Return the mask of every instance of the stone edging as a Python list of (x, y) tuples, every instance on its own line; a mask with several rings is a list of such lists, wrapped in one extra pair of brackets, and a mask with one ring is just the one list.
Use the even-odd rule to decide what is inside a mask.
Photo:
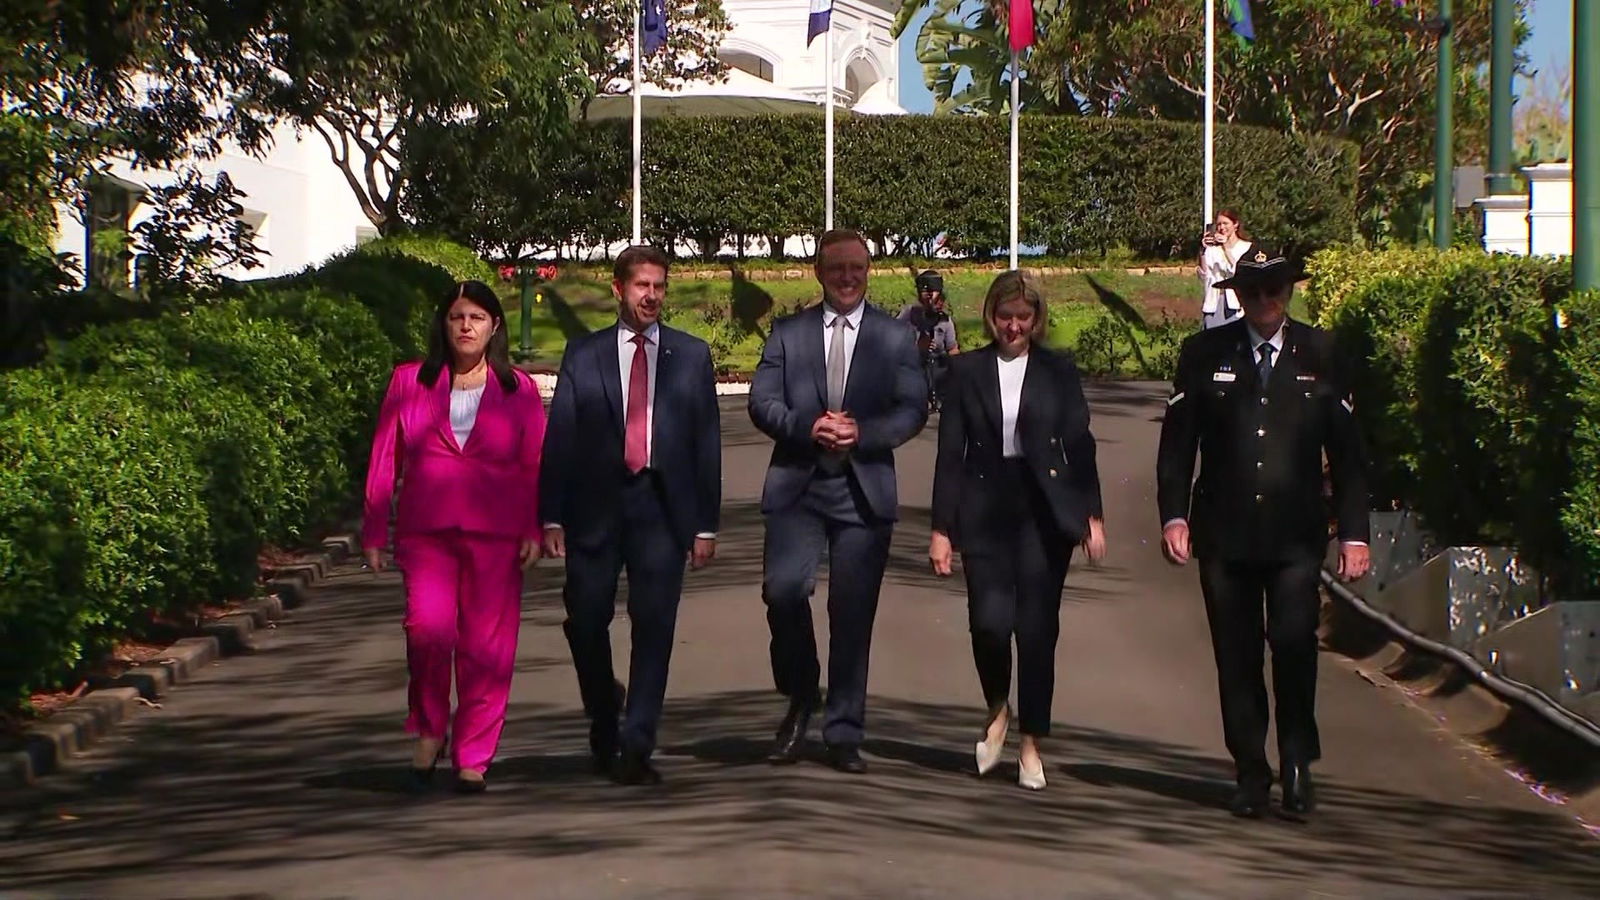
[(269, 595), (246, 602), (243, 609), (202, 626), (206, 636), (185, 638), (168, 647), (161, 657), (133, 667), (106, 686), (93, 691), (24, 730), (23, 749), (0, 755), (0, 789), (25, 786), (60, 769), (65, 761), (82, 753), (122, 722), (140, 704), (155, 704), (179, 685), (192, 680), (217, 659), (253, 651), (255, 631), (269, 628), (288, 611), (304, 604), (310, 587), (327, 578), (335, 564), (358, 553), (359, 543), (355, 534), (344, 534), (323, 540), (323, 550), (274, 571), (264, 586)]
[(1564, 798), (1557, 801), (1593, 832), (1600, 823), (1600, 752), (1593, 743), (1553, 724), (1545, 714), (1517, 698), (1497, 691), (1455, 660), (1429, 651), (1421, 638), (1390, 619), (1381, 621), (1357, 607), (1366, 601), (1351, 591), (1326, 589), (1322, 631), (1327, 646), (1350, 661), (1360, 676), (1379, 687), (1394, 687), (1406, 693), (1408, 701), (1430, 714), (1451, 734), (1516, 764), (1527, 780), (1552, 787)]

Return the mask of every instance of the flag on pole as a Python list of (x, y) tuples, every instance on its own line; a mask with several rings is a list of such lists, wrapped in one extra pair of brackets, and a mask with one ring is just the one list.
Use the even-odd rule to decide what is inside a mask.
[(641, 0), (641, 21), (640, 26), (643, 51), (646, 56), (654, 55), (666, 42), (667, 30), (665, 0)]
[(1020, 53), (1035, 41), (1035, 18), (1031, 0), (995, 0), (994, 7), (997, 17), (1003, 17), (1007, 24), (1010, 50), (1014, 53)]
[(1231, 29), (1243, 42), (1249, 43), (1255, 41), (1255, 34), (1248, 0), (1224, 0), (1226, 12)]
[(831, 0), (811, 0), (809, 8), (807, 46), (819, 35), (827, 32), (830, 28), (831, 14), (833, 4)]

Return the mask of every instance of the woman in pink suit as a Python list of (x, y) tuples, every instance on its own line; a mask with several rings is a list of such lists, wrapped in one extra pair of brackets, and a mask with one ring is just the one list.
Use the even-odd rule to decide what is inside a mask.
[(484, 773), (494, 755), (505, 718), (519, 629), (522, 571), (542, 554), (536, 489), (546, 420), (538, 390), (530, 377), (510, 366), (503, 308), (492, 290), (480, 281), (458, 283), (437, 307), (426, 360), (397, 365), (383, 401), (366, 483), (363, 545), (369, 567), (382, 569), (382, 549), (388, 546), (391, 499), (400, 481), (394, 528), (394, 560), (404, 577), (407, 594), (405, 625), (410, 679), (407, 731), (418, 736), (412, 768), (417, 787), (427, 784), (451, 732), (450, 695), (453, 669), (458, 698), (452, 746), (458, 789), (471, 794), (485, 789)]

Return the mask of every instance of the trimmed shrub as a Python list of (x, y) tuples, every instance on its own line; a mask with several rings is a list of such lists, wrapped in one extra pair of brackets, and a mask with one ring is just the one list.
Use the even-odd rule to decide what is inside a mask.
[(1581, 580), (1578, 587), (1593, 596), (1600, 593), (1600, 292), (1591, 291), (1573, 297), (1559, 307), (1558, 324), (1561, 330), (1559, 359), (1571, 386), (1568, 413), (1572, 426), (1569, 439), (1569, 465), (1572, 476), (1561, 502), (1561, 524), (1573, 567)]
[(1593, 435), (1600, 409), (1583, 387), (1598, 354), (1591, 300), (1571, 301), (1572, 279), (1569, 261), (1454, 251), (1444, 253), (1410, 250), (1384, 253), (1326, 252), (1312, 259), (1312, 308), (1358, 365), (1353, 376), (1358, 411), (1370, 452), (1374, 501), (1381, 509), (1402, 505), (1415, 510), (1444, 543), (1513, 544), (1559, 584), (1593, 584), (1596, 559), (1584, 549), (1600, 540), (1582, 529), (1589, 516), (1579, 505), (1595, 492), (1600, 469), (1575, 464), (1585, 437)]
[[(393, 361), (418, 352), (416, 328), (453, 279), (449, 271), (404, 255), (393, 244), (378, 254), (355, 250), (321, 270), (234, 287), (227, 298), (153, 318), (97, 325), (55, 347), (37, 368), (0, 373), (0, 647), (0, 705), (24, 701), (30, 689), (54, 683), (125, 635), (139, 633), (155, 616), (192, 614), (202, 603), (252, 592), (261, 545), (291, 543), (350, 507), (365, 463), (374, 415)], [(422, 254), (425, 242), (399, 245)], [(435, 245), (441, 260), (452, 252)]]
[[(1021, 125), (1021, 237), (1024, 244), (1047, 246), (1053, 254), (1108, 250), (1124, 245), (1143, 255), (1193, 257), (1199, 249), (1202, 179), (1199, 124), (1024, 115)], [(823, 131), (820, 115), (756, 117), (674, 117), (644, 122), (644, 224), (651, 240), (692, 239), (708, 256), (724, 240), (812, 233), (822, 219)], [(882, 242), (894, 234), (898, 253), (927, 252), (942, 233), (954, 247), (986, 255), (1008, 245), (1006, 129), (1004, 117), (846, 116), (838, 119), (836, 155), (836, 220)], [(580, 127), (570, 149), (535, 167), (520, 160), (506, 171), (442, 166), (420, 178), (407, 210), (428, 226), (489, 251), (515, 253), (523, 246), (600, 245), (628, 234), (628, 123), (609, 121)], [(1217, 183), (1223, 204), (1239, 208), (1253, 230), (1297, 253), (1348, 241), (1357, 233), (1355, 145), (1321, 138), (1299, 139), (1256, 127), (1219, 126)], [(479, 203), (462, 201), (489, 192)], [(621, 161), (597, 168), (595, 160)]]

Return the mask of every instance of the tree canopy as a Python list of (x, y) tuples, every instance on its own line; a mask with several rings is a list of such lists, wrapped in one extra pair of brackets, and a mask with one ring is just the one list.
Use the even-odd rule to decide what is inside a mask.
[[(1217, 55), (1217, 113), (1220, 121), (1263, 126), (1294, 134), (1350, 139), (1360, 146), (1361, 195), (1371, 234), (1385, 211), (1399, 201), (1412, 176), (1432, 166), (1436, 36), (1425, 26), (1433, 5), (1374, 3), (1369, 0), (1276, 0), (1252, 5), (1256, 40), (1247, 46), (1232, 38), (1219, 9)], [(1024, 107), (1087, 116), (1128, 116), (1193, 121), (1203, 117), (1204, 0), (1128, 0), (1093, 4), (1046, 0), (1039, 12), (1039, 40), (1024, 59)], [(1008, 94), (998, 90), (1006, 48), (996, 37), (1003, 25), (992, 10), (945, 0), (917, 37), (926, 79), (942, 109), (957, 112), (992, 112), (1006, 107)], [(1452, 27), (1458, 71), (1455, 109), (1457, 159), (1466, 163), (1482, 156), (1487, 122), (1487, 92), (1478, 73), (1490, 52), (1490, 0), (1457, 0)], [(903, 29), (924, 5), (923, 0), (907, 0), (898, 24)]]

